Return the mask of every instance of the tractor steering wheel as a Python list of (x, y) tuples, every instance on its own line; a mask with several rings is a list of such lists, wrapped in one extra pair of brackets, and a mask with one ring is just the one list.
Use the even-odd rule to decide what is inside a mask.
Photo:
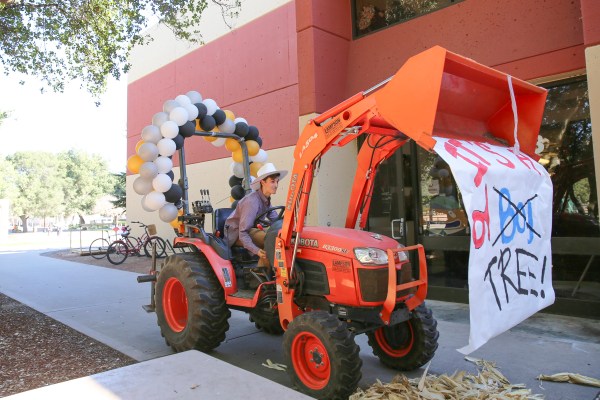
[[(254, 226), (259, 224), (264, 227), (270, 227), (274, 222), (283, 218), (283, 214), (285, 210), (285, 206), (277, 206), (275, 207), (271, 207), (257, 217), (254, 222)], [(274, 211), (278, 211), (276, 217), (270, 219), (269, 215)]]

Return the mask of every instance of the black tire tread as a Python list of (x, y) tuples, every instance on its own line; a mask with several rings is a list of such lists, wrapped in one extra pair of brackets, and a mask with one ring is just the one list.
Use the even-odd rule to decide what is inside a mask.
[[(228, 318), (232, 315), (225, 302), (223, 289), (219, 281), (204, 255), (200, 254), (181, 254), (168, 256), (165, 260), (158, 276), (155, 298), (156, 302), (157, 323), (168, 345), (178, 352), (195, 349), (205, 352), (209, 352), (221, 344), (225, 339), (225, 335), (229, 328)], [(182, 332), (173, 332), (166, 321), (162, 307), (162, 288), (166, 279), (171, 276), (175, 276), (181, 282), (185, 289), (188, 302), (188, 323)]]
[[(347, 325), (335, 316), (324, 311), (314, 311), (300, 315), (292, 321), (284, 335), (283, 341), (284, 355), (288, 373), (293, 384), (303, 392), (318, 399), (328, 399), (332, 400), (345, 399), (354, 392), (362, 376), (361, 370), (362, 362), (359, 356), (360, 347), (355, 343), (353, 334), (348, 330)], [(316, 391), (304, 386), (294, 370), (291, 355), (291, 346), (294, 338), (299, 332), (308, 331), (316, 335), (327, 348), (332, 350), (329, 354), (331, 369), (330, 381), (326, 387), (321, 390)]]
[(432, 311), (424, 303), (413, 309), (411, 319), (409, 320), (412, 325), (415, 338), (415, 342), (410, 352), (405, 357), (393, 357), (386, 353), (379, 345), (375, 337), (374, 331), (367, 333), (368, 339), (368, 343), (371, 347), (374, 355), (378, 357), (383, 364), (391, 368), (403, 371), (410, 371), (418, 368), (424, 365), (432, 359), (438, 347), (438, 343), (439, 333), (437, 329), (437, 322), (433, 316)]

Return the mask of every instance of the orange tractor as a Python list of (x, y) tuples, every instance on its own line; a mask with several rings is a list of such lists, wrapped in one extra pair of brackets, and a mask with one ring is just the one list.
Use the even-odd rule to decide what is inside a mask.
[[(522, 151), (533, 156), (545, 100), (544, 90), (517, 79), (510, 81), (506, 75), (436, 46), (409, 59), (394, 76), (371, 89), (357, 94), (309, 122), (301, 134), (296, 147), (285, 205), (276, 208), (279, 217), (274, 220), (256, 219), (267, 231), (265, 250), (274, 270), (273, 274), (256, 268), (256, 261), (240, 248), (229, 248), (220, 234), (231, 209), (213, 210), (207, 201), (188, 202), (183, 148), (179, 152), (184, 193), (184, 214), (180, 218), (182, 235), (174, 239), (174, 247), (186, 247), (190, 252), (168, 256), (156, 272), (138, 280), (152, 281), (153, 305), (162, 334), (175, 352), (196, 349), (207, 352), (221, 344), (229, 327), (230, 308), (247, 312), (258, 327), (269, 333), (284, 335), (283, 348), (290, 379), (302, 392), (319, 399), (347, 398), (356, 388), (361, 377), (361, 361), (355, 335), (365, 333), (374, 353), (386, 366), (399, 370), (414, 370), (431, 360), (438, 346), (437, 322), (424, 302), (427, 292), (427, 267), (423, 246), (404, 247), (393, 239), (364, 230), (378, 166), (410, 139), (431, 151), (438, 136), (513, 145), (514, 141), (514, 117), (511, 105), (511, 88), (518, 108), (518, 138)], [(364, 140), (357, 158), (358, 163), (344, 227), (313, 227), (304, 225), (312, 182), (324, 154), (333, 147), (346, 145), (362, 136)], [(196, 131), (197, 136), (209, 135), (237, 139), (243, 149), (247, 179), (249, 175), (247, 151), (243, 138), (228, 134)], [(205, 215), (213, 216), (214, 234), (204, 231)]]

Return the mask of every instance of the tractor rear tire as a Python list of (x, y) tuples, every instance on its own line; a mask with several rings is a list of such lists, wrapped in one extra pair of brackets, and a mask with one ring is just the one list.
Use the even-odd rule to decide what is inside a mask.
[(225, 334), (229, 328), (228, 319), (231, 314), (225, 302), (223, 289), (208, 261), (201, 253), (191, 255), (173, 255), (166, 258), (158, 275), (156, 286), (155, 298), (157, 321), (161, 331), (168, 345), (178, 352), (195, 349), (205, 352), (209, 352), (221, 344), (225, 339)]
[(416, 369), (422, 366), (432, 359), (438, 346), (439, 333), (437, 329), (437, 321), (433, 318), (431, 310), (422, 304), (413, 310), (411, 318), (405, 322), (389, 327), (382, 327), (372, 332), (367, 333), (369, 343), (374, 353), (384, 365), (402, 371), (408, 371)]
[(355, 343), (353, 334), (349, 331), (347, 325), (335, 316), (323, 311), (313, 311), (298, 316), (290, 323), (287, 330), (284, 334), (283, 343), (284, 355), (288, 373), (293, 384), (301, 391), (317, 399), (347, 399), (355, 390), (361, 378), (361, 370), (362, 362), (359, 356), (359, 346)]

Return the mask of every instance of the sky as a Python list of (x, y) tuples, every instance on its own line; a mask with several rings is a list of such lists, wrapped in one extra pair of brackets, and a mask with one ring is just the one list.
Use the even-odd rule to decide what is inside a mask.
[(118, 81), (111, 79), (106, 92), (100, 99), (101, 105), (96, 107), (94, 98), (90, 95), (75, 82), (67, 86), (64, 93), (54, 93), (48, 90), (41, 94), (42, 83), (36, 79), (26, 77), (25, 86), (19, 85), (20, 77), (0, 75), (0, 110), (11, 113), (0, 127), (0, 156), (6, 156), (19, 151), (45, 151), (56, 153), (72, 149), (84, 151), (89, 154), (97, 154), (106, 161), (111, 172), (126, 172), (126, 114), (127, 110), (126, 97), (127, 78), (123, 77)]

